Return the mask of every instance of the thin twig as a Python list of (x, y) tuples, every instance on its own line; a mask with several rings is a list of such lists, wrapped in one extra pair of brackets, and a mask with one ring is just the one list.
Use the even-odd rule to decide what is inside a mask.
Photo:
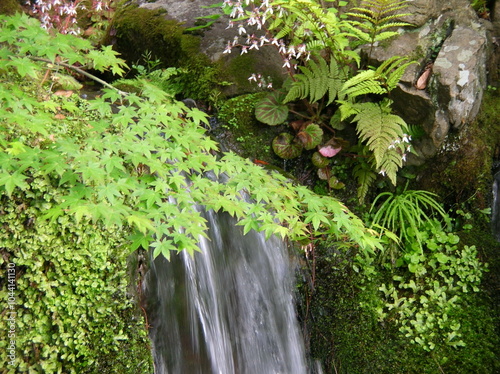
[(44, 62), (62, 66), (73, 70), (99, 83), (104, 86), (112, 89), (117, 91), (120, 95), (125, 96), (129, 95), (125, 92), (120, 90), (103, 80), (75, 66), (67, 64), (63, 62), (54, 62), (50, 60), (43, 58), (31, 56), (30, 57), (29, 57), (31, 60)]

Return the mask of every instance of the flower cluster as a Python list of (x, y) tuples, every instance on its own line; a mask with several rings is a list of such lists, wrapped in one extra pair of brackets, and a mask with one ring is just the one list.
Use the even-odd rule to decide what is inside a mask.
[[(403, 134), (402, 138), (398, 138), (392, 141), (390, 145), (388, 147), (389, 150), (394, 149), (397, 147), (401, 150), (402, 154), (402, 160), (406, 162), (406, 159), (407, 153), (411, 151), (411, 145), (409, 144), (411, 140), (411, 135), (405, 134)], [(404, 142), (408, 144), (405, 146)]]
[[(287, 69), (290, 74), (293, 74), (297, 68), (297, 60), (301, 58), (310, 59), (311, 52), (307, 51), (306, 44), (303, 43), (296, 46), (292, 45), (287, 45), (284, 40), (275, 38), (271, 32), (266, 28), (266, 22), (274, 17), (283, 17), (288, 13), (283, 7), (274, 5), (268, 0), (261, 1), (259, 6), (255, 5), (253, 0), (238, 1), (224, 0), (224, 6), (231, 7), (230, 20), (227, 28), (233, 28), (236, 26), (238, 33), (233, 40), (228, 42), (223, 53), (228, 54), (232, 52), (234, 48), (238, 48), (240, 54), (244, 54), (253, 49), (258, 50), (264, 46), (274, 46), (283, 58), (283, 67)], [(260, 83), (255, 73), (248, 79)], [(250, 7), (250, 10), (245, 11), (244, 7)], [(247, 28), (253, 32), (251, 33), (247, 32)], [(242, 39), (246, 37), (246, 41)]]
[(86, 1), (78, 0), (36, 0), (29, 3), (32, 12), (41, 22), (42, 27), (48, 30), (53, 29), (65, 34), (80, 34), (81, 31), (77, 24), (77, 14), (81, 11), (85, 10), (97, 12), (109, 11), (112, 0), (90, 0)]

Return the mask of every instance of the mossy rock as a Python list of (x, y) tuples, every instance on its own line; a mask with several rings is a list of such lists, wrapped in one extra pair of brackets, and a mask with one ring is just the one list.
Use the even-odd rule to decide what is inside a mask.
[(445, 198), (450, 205), (467, 201), (472, 209), (484, 209), (489, 206), (491, 197), (492, 173), (493, 161), (500, 149), (500, 137), (494, 135), (500, 134), (500, 123), (497, 116), (500, 111), (500, 94), (496, 92), (490, 92), (484, 96), (480, 112), (476, 120), (459, 134), (452, 134), (444, 146), (444, 150), (424, 166), (425, 170), (422, 172), (418, 188), (432, 191)]
[(259, 93), (247, 94), (228, 99), (221, 107), (218, 114), (218, 118), (221, 123), (221, 127), (213, 133), (223, 145), (244, 157), (255, 159), (263, 160), (267, 162), (273, 162), (277, 159), (271, 148), (271, 142), (275, 135), (274, 129), (261, 123), (256, 120), (254, 112), (256, 103), (262, 99), (268, 92), (261, 92)]
[[(253, 74), (261, 74), (266, 83), (272, 83), (274, 88), (280, 88), (284, 81), (283, 71), (277, 62), (279, 58), (274, 55), (273, 51), (264, 49), (236, 56), (228, 56), (222, 59), (222, 63), (225, 67), (224, 72), (225, 72), (224, 79), (235, 83), (225, 91), (230, 96), (246, 93), (256, 92), (260, 89), (255, 82), (251, 82), (248, 78)], [(236, 49), (234, 53), (239, 53)]]
[(23, 10), (20, 4), (17, 0), (1, 0), (0, 3), (0, 14), (9, 15), (13, 15), (18, 12), (22, 12)]
[(143, 55), (146, 51), (150, 51), (152, 60), (159, 59), (162, 63), (161, 67), (180, 66), (190, 55), (199, 53), (199, 41), (196, 36), (184, 34), (184, 29), (179, 22), (167, 19), (165, 10), (153, 10), (141, 8), (136, 5), (130, 5), (118, 10), (104, 44), (112, 44), (121, 54), (124, 59), (130, 63), (143, 62)]

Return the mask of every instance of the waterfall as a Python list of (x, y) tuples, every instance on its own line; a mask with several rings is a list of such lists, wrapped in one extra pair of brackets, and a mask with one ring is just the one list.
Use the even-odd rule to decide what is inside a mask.
[(493, 186), (492, 190), (493, 194), (492, 209), (492, 213), (491, 217), (492, 227), (493, 234), (496, 240), (500, 242), (500, 195), (499, 197), (500, 189), (500, 169), (494, 176)]
[(210, 212), (203, 213), (209, 225), (208, 238), (200, 238), (200, 251), (191, 256), (185, 252), (173, 256), (169, 262), (161, 256), (152, 261), (145, 279), (143, 292), (145, 299), (156, 374), (306, 374), (303, 339), (299, 330), (294, 307), (292, 276), (286, 245), (275, 236), (266, 241), (263, 234), (252, 231), (243, 236), (241, 227), (235, 226), (234, 220), (227, 214)]

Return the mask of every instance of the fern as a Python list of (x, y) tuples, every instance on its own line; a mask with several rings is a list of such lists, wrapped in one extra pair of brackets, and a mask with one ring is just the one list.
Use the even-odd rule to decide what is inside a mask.
[(386, 88), (389, 91), (393, 90), (396, 87), (406, 70), (406, 68), (412, 64), (417, 63), (416, 61), (408, 61), (407, 57), (394, 56), (383, 62), (377, 69), (376, 72), (380, 79), (383, 81)]
[[(357, 197), (360, 204), (363, 203), (370, 188), (377, 177), (377, 174), (369, 164), (369, 163), (361, 159), (360, 159), (353, 169), (353, 176), (357, 179), (358, 185)], [(365, 151), (364, 153), (368, 154), (366, 147), (364, 147)]]
[(371, 94), (384, 94), (388, 92), (383, 83), (380, 79), (380, 75), (376, 71), (372, 70), (366, 70), (359, 73), (344, 83), (341, 92), (346, 96), (352, 99), (362, 95)]
[(299, 74), (295, 75), (296, 81), (294, 81), (284, 101), (286, 103), (298, 99), (303, 99), (307, 98), (310, 102), (315, 102), (321, 100), (328, 92), (328, 97), (327, 106), (335, 100), (339, 93), (346, 75), (344, 71), (340, 70), (336, 62), (332, 59), (329, 66), (324, 58), (319, 57), (317, 62), (310, 60), (307, 66), (303, 66), (299, 67), (303, 74)]
[(398, 18), (410, 15), (411, 14), (399, 14), (396, 12), (407, 7), (407, 1), (381, 0), (364, 0), (360, 7), (355, 7), (347, 14), (352, 17), (360, 19), (362, 21), (352, 21), (352, 30), (361, 41), (366, 43), (370, 43), (372, 48), (375, 42), (385, 40), (398, 35), (398, 31), (386, 31), (389, 29), (411, 26), (409, 23), (397, 21)]
[(394, 89), (397, 85), (408, 66), (417, 62), (413, 61), (408, 61), (407, 57), (394, 56), (383, 62), (375, 71), (371, 69), (362, 71), (344, 83), (341, 93), (351, 98), (355, 98), (362, 95), (373, 94), (385, 94)]
[(393, 146), (395, 142), (402, 138), (407, 130), (407, 125), (402, 118), (391, 113), (390, 108), (391, 100), (384, 100), (381, 104), (369, 103), (354, 104), (352, 108), (358, 111), (352, 122), (357, 122), (357, 132), (362, 142), (364, 142), (373, 153), (375, 161), (375, 167), (379, 170), (381, 174), (387, 174), (392, 183), (396, 185), (396, 174), (398, 170), (402, 165), (402, 158), (399, 152), (400, 148)]

